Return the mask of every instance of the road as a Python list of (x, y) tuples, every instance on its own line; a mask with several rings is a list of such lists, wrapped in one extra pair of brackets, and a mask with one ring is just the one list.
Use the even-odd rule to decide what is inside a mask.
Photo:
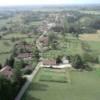
[(15, 100), (21, 100), (21, 99), (25, 92), (28, 88), (33, 79), (38, 71), (40, 67), (40, 63), (38, 63), (31, 75), (27, 75), (26, 78), (27, 76), (27, 81), (26, 82), (16, 97)]

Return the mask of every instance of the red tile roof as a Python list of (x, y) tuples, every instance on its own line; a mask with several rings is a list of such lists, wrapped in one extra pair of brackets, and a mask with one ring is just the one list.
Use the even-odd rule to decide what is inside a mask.
[(51, 60), (45, 59), (47, 60), (43, 60), (43, 65), (56, 65), (56, 60), (52, 59)]
[(20, 53), (17, 57), (20, 59), (28, 58), (32, 58), (32, 53)]
[(30, 49), (33, 47), (32, 44), (24, 44), (26, 45), (22, 44), (16, 44), (16, 47), (19, 48), (29, 48), (27, 49), (31, 48)]
[(7, 65), (8, 66), (3, 67), (0, 71), (0, 74), (5, 76), (7, 78), (11, 78), (13, 74), (13, 71), (11, 67)]

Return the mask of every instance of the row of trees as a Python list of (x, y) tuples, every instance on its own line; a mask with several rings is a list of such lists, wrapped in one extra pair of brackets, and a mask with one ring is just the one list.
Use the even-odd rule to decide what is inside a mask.
[(80, 54), (74, 55), (72, 55), (68, 56), (69, 59), (75, 69), (79, 69), (92, 70), (93, 69), (92, 64), (95, 63), (99, 63), (99, 58), (92, 55), (93, 54), (87, 53), (82, 54), (84, 55), (78, 55)]

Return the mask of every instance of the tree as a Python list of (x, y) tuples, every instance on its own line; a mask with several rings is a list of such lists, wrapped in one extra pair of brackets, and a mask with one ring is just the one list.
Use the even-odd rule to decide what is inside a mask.
[(2, 39), (2, 35), (0, 35), (0, 39)]
[(38, 61), (40, 57), (38, 48), (36, 47), (33, 52), (34, 57), (36, 61)]
[(12, 87), (13, 89), (11, 81), (5, 78), (4, 76), (0, 75), (0, 100), (13, 100), (13, 90)]
[(48, 37), (49, 41), (49, 43), (51, 43), (56, 40), (57, 42), (57, 34), (55, 33), (49, 33)]
[(52, 49), (55, 49), (56, 50), (58, 45), (57, 41), (53, 41), (51, 44)]
[(13, 48), (12, 55), (13, 56), (15, 57), (17, 54), (17, 53), (18, 49), (17, 51), (18, 47), (17, 49), (15, 45)]
[(22, 78), (22, 71), (21, 73), (22, 64), (20, 60), (16, 60), (14, 64), (14, 75), (13, 80), (16, 82), (20, 83)]
[(83, 69), (84, 65), (84, 63), (81, 56), (79, 55), (75, 55), (74, 59), (73, 60), (73, 67), (77, 69)]
[(98, 63), (99, 61), (98, 60), (98, 56), (95, 54), (86, 52), (83, 54), (83, 58), (84, 62), (94, 63)]
[(5, 64), (5, 65), (9, 65), (9, 59), (6, 59)]
[(13, 55), (11, 55), (9, 59), (9, 61), (8, 65), (12, 67), (14, 67), (14, 62), (15, 60)]
[(58, 64), (62, 63), (62, 57), (60, 56), (59, 55), (56, 59), (56, 63)]
[(14, 66), (14, 62), (15, 60), (12, 54), (9, 59), (6, 59), (5, 64), (6, 65), (13, 67)]
[(0, 64), (0, 70), (2, 68), (2, 64)]
[(64, 20), (64, 33), (68, 33), (69, 31), (69, 26), (68, 19), (66, 17)]

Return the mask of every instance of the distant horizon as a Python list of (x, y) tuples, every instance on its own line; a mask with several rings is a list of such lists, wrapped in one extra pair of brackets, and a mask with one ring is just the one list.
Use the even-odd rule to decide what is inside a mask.
[(32, 4), (20, 5), (0, 5), (1, 9), (3, 7), (24, 7), (25, 6), (30, 7), (28, 6), (32, 7), (30, 6), (37, 7), (52, 7), (53, 6), (57, 7), (60, 6), (58, 7), (69, 6), (86, 6), (91, 5), (89, 6), (94, 5), (95, 5), (99, 6), (100, 4), (96, 3), (90, 4), (92, 3), (87, 3), (89, 4), (62, 4), (56, 5), (52, 4), (54, 5), (41, 4), (40, 5)]
[(80, 0), (69, 0), (71, 1), (63, 0), (1, 0), (3, 1), (0, 0), (0, 7), (6, 7), (21, 6), (57, 6), (72, 5), (97, 5), (95, 4), (100, 5), (100, 0), (82, 0), (84, 1)]

